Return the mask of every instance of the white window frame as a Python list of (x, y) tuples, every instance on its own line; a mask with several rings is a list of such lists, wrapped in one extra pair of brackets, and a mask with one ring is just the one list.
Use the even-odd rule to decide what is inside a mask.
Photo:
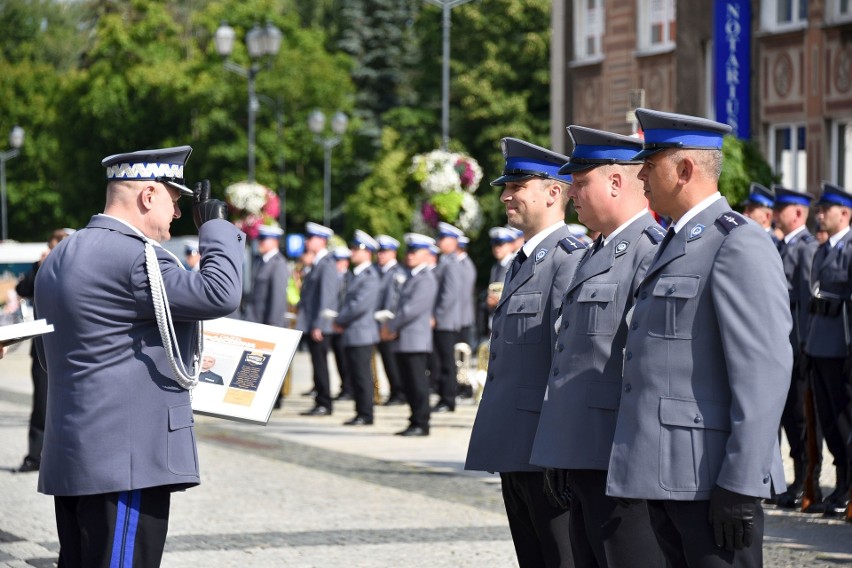
[[(845, 120), (836, 120), (831, 122), (830, 145), (829, 149), (830, 161), (830, 181), (847, 188), (852, 187), (852, 119)], [(848, 159), (842, 161), (846, 163), (845, 172), (841, 171), (842, 162), (840, 153), (841, 145), (845, 148), (845, 153)], [(846, 141), (841, 144), (840, 133), (840, 127), (845, 127), (846, 133)], [(842, 173), (846, 173), (844, 177), (840, 177)]]
[[(600, 61), (604, 59), (603, 46), (603, 37), (605, 25), (605, 0), (595, 0), (596, 6), (595, 10), (589, 10), (587, 6), (588, 0), (574, 0), (573, 5), (574, 45), (574, 62), (589, 63)], [(587, 49), (587, 41), (590, 37), (594, 40), (597, 50), (593, 53), (589, 53)], [(593, 16), (596, 20), (589, 23)], [(598, 29), (588, 29), (594, 26)], [(597, 12), (591, 15), (590, 12)]]
[[(670, 37), (671, 24), (676, 22), (676, 0), (637, 0), (637, 39), (638, 43), (637, 48), (640, 55), (651, 54), (672, 51), (676, 48), (675, 37)], [(652, 5), (660, 3), (659, 9), (665, 19), (663, 30), (664, 37), (660, 42), (652, 43), (651, 35), (652, 17)]]
[[(768, 140), (769, 144), (769, 161), (774, 172), (782, 176), (781, 186), (803, 191), (807, 189), (807, 141), (805, 137), (805, 147), (798, 148), (798, 128), (804, 129), (807, 138), (807, 129), (805, 123), (777, 123), (769, 126)], [(776, 162), (776, 144), (776, 133), (785, 129), (791, 130), (792, 151), (796, 156), (782, 157)], [(787, 171), (785, 162), (789, 162), (791, 171)]]
[(778, 22), (778, 3), (785, 0), (761, 0), (761, 26), (763, 30), (770, 32), (782, 32), (807, 28), (807, 14), (804, 19), (799, 19), (799, 14), (801, 3), (809, 0), (789, 0), (792, 4), (792, 18), (790, 22)]
[[(852, 0), (828, 0), (826, 6), (826, 20), (830, 23), (843, 23), (852, 21)], [(842, 3), (846, 1), (846, 6), (845, 13), (842, 9)]]

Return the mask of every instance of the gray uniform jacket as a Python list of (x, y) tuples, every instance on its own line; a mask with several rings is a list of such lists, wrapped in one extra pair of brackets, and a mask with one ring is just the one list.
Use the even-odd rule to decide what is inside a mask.
[[(68, 496), (99, 494), (159, 486), (186, 487), (200, 483), (190, 395), (174, 381), (157, 326), (146, 269), (143, 240), (126, 225), (108, 216), (94, 215), (87, 227), (62, 241), (45, 260), (36, 280), (38, 314), (54, 325), (55, 331), (43, 337), (49, 381), (47, 419), (38, 490), (49, 495)], [(188, 271), (164, 249), (155, 246), (183, 360), (187, 362), (195, 342), (195, 321), (231, 315), (241, 300), (244, 235), (226, 220), (210, 220), (199, 230), (201, 272)]]
[(511, 262), (505, 265), (503, 265), (500, 261), (496, 261), (492, 266), (490, 271), (489, 284), (497, 282), (504, 282), (509, 266), (511, 266)]
[(592, 247), (582, 260), (563, 299), (559, 332), (530, 463), (544, 467), (605, 470), (608, 466), (621, 392), (622, 353), (628, 330), (623, 317), (633, 304), (635, 290), (665, 233), (647, 213), (626, 227), (605, 247), (598, 250)]
[(341, 308), (335, 322), (344, 328), (342, 336), (343, 346), (348, 347), (374, 345), (378, 343), (379, 339), (378, 329), (374, 316), (377, 306), (380, 288), (380, 280), (376, 269), (371, 265), (357, 275), (353, 274), (349, 280)]
[(258, 323), (282, 327), (286, 327), (287, 298), (286, 294), (289, 276), (289, 270), (286, 259), (279, 251), (265, 262), (261, 262), (255, 275), (251, 293), (246, 308), (246, 319)]
[(567, 288), (585, 251), (585, 245), (570, 235), (568, 228), (563, 226), (546, 237), (513, 277), (506, 282), (503, 293), (494, 313), (487, 380), (471, 434), (465, 469), (495, 472), (535, 471), (541, 469), (529, 463), (557, 336), (555, 327), (562, 296)]
[(475, 322), (474, 297), (474, 291), (477, 274), (475, 265), (469, 255), (465, 254), (465, 256), (458, 261), (461, 269), (461, 277), (459, 281), (459, 308), (461, 319), (460, 323), (462, 328), (472, 326)]
[(794, 354), (798, 354), (808, 335), (810, 316), (808, 309), (811, 296), (811, 273), (813, 261), (819, 243), (814, 236), (804, 229), (786, 244), (779, 244), (783, 267), (787, 280), (791, 311), (793, 316), (793, 328), (790, 339)]
[(434, 272), (436, 277), (438, 286), (434, 303), (433, 314), (436, 322), (435, 331), (459, 331), (462, 326), (462, 315), (461, 311), (462, 303), (460, 291), (462, 287), (463, 278), (463, 270), (456, 254), (442, 255)]
[(314, 264), (303, 280), (301, 290), (297, 321), (297, 328), (302, 331), (309, 332), (313, 329), (318, 328), (325, 334), (331, 334), (333, 319), (321, 316), (325, 309), (337, 311), (339, 304), (340, 279), (335, 260), (331, 254), (327, 254)]
[(402, 353), (429, 353), (433, 350), (431, 320), (437, 288), (437, 282), (433, 271), (425, 268), (413, 275), (410, 274), (401, 289), (398, 308), (394, 318), (388, 322), (388, 330), (398, 334), (396, 350)]
[(743, 495), (769, 498), (772, 486), (778, 494), (786, 489), (777, 432), (788, 391), (792, 368), (792, 353), (788, 337), (792, 326), (786, 283), (779, 255), (763, 230), (732, 210), (722, 197), (694, 217), (666, 245), (662, 244), (639, 286), (632, 314), (628, 314), (628, 335), (625, 349), (622, 394), (608, 473), (607, 495), (633, 498), (689, 501), (708, 499), (715, 484)]
[(380, 284), (381, 288), (379, 302), (379, 309), (385, 309), (395, 313), (397, 309), (398, 305), (401, 288), (408, 276), (408, 270), (400, 264), (396, 263), (390, 268), (383, 272), (378, 268), (380, 275)]
[(831, 247), (828, 241), (819, 246), (813, 259), (811, 278), (811, 286), (819, 289), (819, 293), (825, 297), (839, 299), (844, 302), (842, 310), (835, 314), (811, 313), (805, 352), (812, 357), (827, 358), (845, 358), (849, 354), (847, 345), (852, 339), (847, 331), (850, 325), (848, 311), (845, 317), (842, 311), (849, 309), (849, 300), (852, 295), (852, 230)]

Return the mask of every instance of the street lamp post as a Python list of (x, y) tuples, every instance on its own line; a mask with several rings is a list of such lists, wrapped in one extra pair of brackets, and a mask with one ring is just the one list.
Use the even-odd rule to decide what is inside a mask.
[(330, 226), (331, 209), (330, 205), (331, 197), (331, 163), (332, 149), (340, 143), (348, 125), (348, 116), (341, 111), (337, 111), (332, 117), (331, 122), (332, 136), (323, 136), (326, 120), (325, 114), (319, 110), (315, 110), (310, 113), (308, 120), (309, 129), (316, 135), (316, 141), (324, 148), (324, 180), (323, 203), (323, 220), (325, 226)]
[(2, 234), (0, 234), (0, 241), (6, 241), (8, 237), (7, 208), (7, 199), (5, 166), (7, 161), (19, 155), (19, 150), (23, 143), (24, 139), (24, 129), (19, 126), (14, 126), (10, 132), (9, 138), (10, 150), (4, 152), (0, 152), (0, 207), (2, 207)]
[[(252, 61), (250, 66), (244, 67), (225, 59), (224, 64), (226, 69), (247, 78), (248, 86), (248, 122), (247, 126), (248, 148), (248, 184), (255, 184), (255, 123), (256, 113), (259, 106), (259, 101), (255, 91), (255, 78), (261, 67), (257, 60), (269, 56), (275, 56), (280, 49), (282, 38), (282, 32), (270, 22), (262, 27), (255, 25), (246, 35), (245, 41), (248, 53)], [(223, 22), (215, 33), (215, 41), (217, 52), (222, 56), (228, 58), (232, 53), (236, 34), (233, 28)]]
[(428, 3), (442, 8), (443, 49), (442, 62), (442, 150), (448, 151), (449, 135), (449, 106), (450, 84), (450, 43), (451, 9), (472, 0), (424, 0)]

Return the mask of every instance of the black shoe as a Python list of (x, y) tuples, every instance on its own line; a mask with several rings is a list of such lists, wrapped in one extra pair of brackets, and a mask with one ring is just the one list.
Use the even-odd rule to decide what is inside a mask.
[(404, 430), (395, 434), (399, 436), (410, 437), (414, 436), (421, 437), (429, 435), (429, 430), (421, 427), (415, 426), (411, 426)]
[(339, 401), (350, 401), (354, 400), (352, 395), (348, 393), (345, 392), (341, 392), (340, 394), (336, 396), (334, 400)]
[(20, 473), (35, 472), (39, 471), (40, 465), (40, 461), (33, 459), (30, 457), (25, 457), (21, 465), (14, 471)]
[(445, 403), (439, 403), (430, 410), (434, 413), (440, 413), (453, 412), (456, 410)]
[(828, 518), (835, 518), (845, 516), (849, 503), (849, 496), (847, 490), (837, 489), (825, 500), (824, 504), (823, 517)]
[(794, 483), (783, 493), (777, 496), (776, 504), (778, 508), (787, 509), (797, 509), (801, 508), (804, 496), (804, 487), (799, 483)]
[(383, 406), (389, 406), (406, 405), (407, 403), (404, 399), (395, 397), (391, 397), (393, 398), (388, 398), (383, 404)]
[(356, 417), (343, 423), (343, 425), (350, 426), (354, 426), (373, 425), (373, 419), (360, 416), (356, 416)]
[(316, 406), (310, 410), (300, 413), (300, 415), (305, 416), (328, 416), (332, 414), (332, 410), (326, 407), (320, 406)]

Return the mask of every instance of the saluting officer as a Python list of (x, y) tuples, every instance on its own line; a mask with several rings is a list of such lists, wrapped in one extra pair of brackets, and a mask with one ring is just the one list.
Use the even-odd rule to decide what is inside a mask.
[[(808, 462), (806, 432), (806, 391), (808, 387), (808, 376), (803, 359), (803, 347), (808, 335), (809, 315), (808, 311), (811, 294), (811, 269), (818, 242), (806, 227), (812, 197), (807, 193), (775, 185), (771, 188), (775, 196), (774, 209), (774, 222), (784, 236), (777, 244), (787, 280), (793, 327), (790, 338), (794, 361), (791, 384), (782, 416), (781, 423), (790, 446), (790, 453), (794, 466), (794, 479), (785, 492), (778, 496), (777, 505), (782, 508), (798, 508), (802, 506), (805, 490)], [(815, 463), (812, 476), (816, 481), (814, 493), (819, 493), (819, 474), (821, 459)]]
[(354, 266), (337, 316), (334, 323), (337, 330), (341, 333), (346, 361), (346, 368), (351, 380), (356, 412), (356, 416), (343, 424), (356, 426), (373, 424), (373, 411), (374, 405), (372, 367), (373, 350), (379, 339), (379, 332), (374, 316), (378, 302), (380, 289), (380, 279), (377, 271), (372, 264), (372, 253), (378, 250), (378, 243), (368, 234), (360, 230), (356, 230), (351, 245), (351, 262)]
[(562, 300), (557, 342), (530, 462), (546, 468), (546, 490), (559, 505), (571, 510), (570, 537), (575, 567), (636, 567), (638, 557), (647, 568), (666, 565), (652, 530), (645, 501), (620, 505), (606, 494), (606, 479), (621, 390), (622, 353), (627, 335), (626, 313), (633, 304), (635, 288), (651, 261), (664, 232), (650, 214), (638, 174), (642, 162), (633, 159), (642, 148), (640, 139), (572, 125), (568, 129), (575, 146), (569, 162), (559, 170), (574, 177), (568, 191), (581, 222), (600, 234), (578, 266), (577, 271)]
[[(376, 317), (379, 327), (385, 320), (383, 314), (392, 314), (397, 311), (401, 287), (407, 277), (407, 269), (397, 261), (397, 253), (400, 244), (398, 240), (387, 235), (380, 235), (374, 237), (380, 246), (376, 256), (381, 280), (381, 289)], [(395, 351), (396, 341), (380, 339), (378, 346), (386, 376), (389, 384), (389, 394), (383, 405), (385, 406), (406, 404), (404, 385), (396, 359)]]
[(53, 496), (60, 547), (59, 566), (73, 567), (123, 565), (138, 567), (159, 567), (166, 539), (171, 494), (200, 484), (190, 391), (197, 384), (200, 358), (199, 321), (226, 316), (237, 310), (241, 299), (244, 234), (226, 220), (227, 205), (210, 197), (210, 184), (205, 181), (196, 186), (193, 215), (199, 234), (202, 270), (198, 272), (183, 269), (181, 261), (158, 244), (170, 238), (170, 223), (180, 217), (179, 197), (194, 195), (184, 184), (184, 165), (192, 149), (188, 146), (111, 155), (102, 161), (108, 180), (104, 213), (93, 216), (87, 226), (56, 246), (37, 273), (35, 301), (38, 314), (54, 326), (56, 332), (44, 335), (43, 352), (49, 378), (46, 427), (38, 490)]
[(463, 317), (463, 303), (461, 291), (465, 281), (464, 270), (458, 260), (458, 239), (463, 236), (463, 231), (448, 223), (439, 222), (437, 244), (441, 254), (435, 272), (438, 288), (433, 311), (434, 327), (434, 361), (438, 367), (431, 369), (438, 375), (435, 383), (439, 396), (439, 400), (431, 411), (440, 413), (447, 412), (454, 412), (457, 392), (457, 377), (454, 347), (459, 340)]
[(558, 171), (569, 160), (566, 156), (515, 138), (504, 138), (500, 143), (506, 162), (502, 175), (490, 184), (502, 188), (501, 200), (505, 206), (509, 223), (523, 232), (526, 241), (507, 274), (503, 291), (494, 313), (487, 380), (472, 430), (465, 469), (500, 472), (505, 506), (520, 568), (572, 566), (568, 530), (569, 513), (550, 503), (545, 495), (542, 468), (529, 463), (556, 340), (555, 326), (561, 297), (571, 280), (586, 246), (570, 235), (564, 221), (571, 177)]
[(338, 303), (339, 279), (335, 260), (329, 253), (327, 244), (333, 233), (331, 229), (313, 222), (306, 222), (307, 238), (305, 242), (306, 251), (314, 255), (311, 269), (303, 278), (298, 309), (297, 328), (308, 334), (308, 345), (312, 363), (314, 385), (316, 393), (314, 408), (301, 414), (312, 416), (326, 416), (332, 413), (332, 399), (330, 391), (328, 363), (329, 340), (328, 336), (331, 332), (332, 320), (322, 314), (328, 310), (336, 311)]
[(850, 299), (852, 295), (852, 233), (850, 229), (850, 216), (852, 212), (852, 195), (846, 188), (823, 182), (822, 194), (817, 202), (817, 220), (828, 233), (828, 240), (818, 248), (813, 261), (811, 277), (812, 298), (810, 303), (811, 321), (805, 348), (807, 355), (811, 357), (813, 372), (813, 389), (818, 418), (826, 444), (833, 457), (836, 470), (836, 484), (834, 492), (826, 498), (821, 507), (813, 506), (808, 511), (822, 511), (825, 516), (831, 517), (845, 515), (849, 503), (850, 469), (847, 445), (852, 435), (852, 412), (850, 398), (852, 383), (849, 370), (852, 356), (852, 329), (850, 325)]
[(428, 436), (430, 424), (429, 383), (426, 374), (427, 360), (433, 348), (431, 322), (438, 285), (433, 271), (429, 269), (430, 247), (434, 245), (434, 239), (418, 233), (408, 233), (404, 236), (407, 247), (406, 258), (409, 274), (401, 289), (397, 312), (383, 327), (382, 334), (385, 340), (398, 340), (396, 351), (398, 363), (403, 379), (406, 397), (411, 410), (408, 428), (395, 434), (402, 436)]
[(607, 494), (616, 498), (647, 499), (652, 526), (669, 563), (674, 566), (761, 566), (762, 560), (763, 514), (760, 500), (785, 489), (777, 429), (789, 385), (792, 363), (789, 335), (792, 326), (786, 283), (779, 254), (763, 230), (732, 209), (717, 189), (722, 166), (722, 141), (730, 126), (705, 119), (638, 108), (635, 112), (645, 134), (644, 150), (635, 157), (645, 162), (639, 174), (653, 210), (672, 219), (672, 224), (637, 290), (635, 305), (628, 315), (621, 398), (608, 475)]
[(777, 244), (778, 240), (775, 235), (772, 225), (773, 217), (773, 208), (775, 200), (775, 194), (773, 190), (762, 185), (756, 182), (751, 182), (749, 193), (744, 202), (740, 204), (742, 208), (743, 215), (751, 219), (763, 228), (772, 241)]

